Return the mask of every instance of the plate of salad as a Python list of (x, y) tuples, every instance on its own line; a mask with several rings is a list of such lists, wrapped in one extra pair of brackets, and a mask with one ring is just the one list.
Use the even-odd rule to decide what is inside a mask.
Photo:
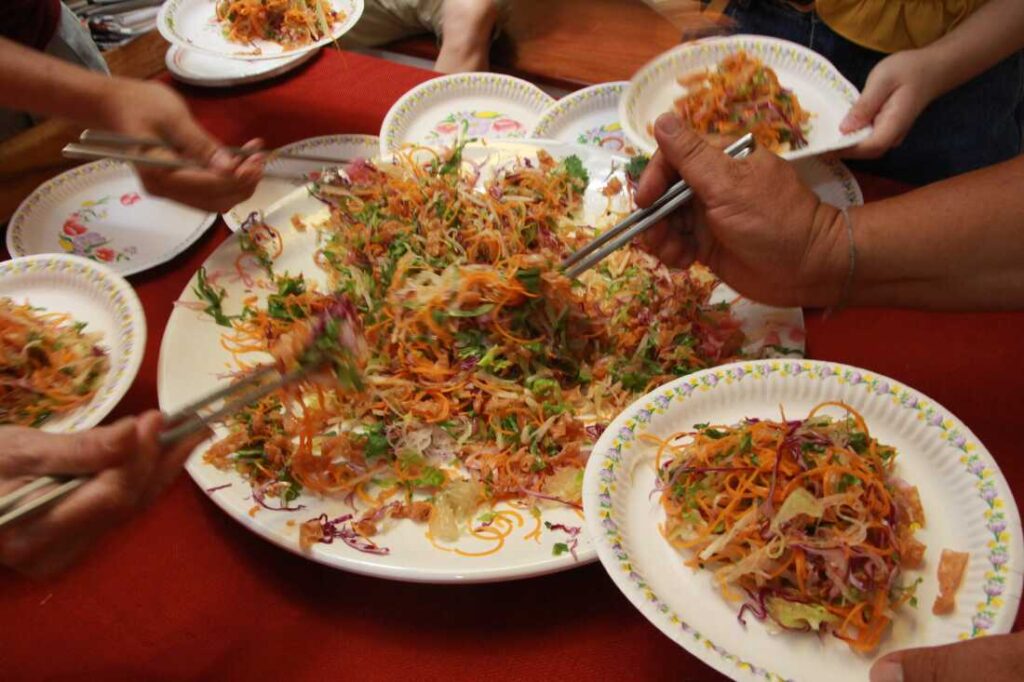
[(839, 125), (860, 94), (827, 59), (803, 46), (785, 40), (757, 35), (737, 35), (686, 42), (656, 57), (635, 74), (619, 103), (620, 120), (629, 141), (645, 153), (652, 154), (657, 147), (653, 132), (654, 121), (665, 112), (674, 111), (685, 124), (703, 134), (731, 139), (752, 132), (758, 145), (789, 159), (808, 157), (852, 146), (870, 135), (871, 127), (847, 134), (840, 133)]
[(239, 60), (270, 60), (307, 53), (335, 42), (352, 28), (361, 17), (364, 7), (363, 0), (169, 0), (161, 6), (157, 19), (157, 28), (165, 39), (179, 48), (193, 50), (210, 55)]
[(1020, 600), (1024, 552), (1018, 508), (996, 462), (973, 433), (942, 405), (897, 381), (863, 369), (819, 361), (782, 359), (740, 362), (697, 372), (654, 389), (620, 414), (604, 432), (587, 465), (583, 496), (588, 529), (606, 570), (630, 601), (661, 631), (709, 665), (736, 680), (811, 679), (864, 680), (875, 657), (899, 649), (939, 645), (1011, 630)]
[(409, 149), (382, 160), (360, 161), (322, 177), (312, 191), (298, 190), (275, 211), (249, 221), (211, 256), (181, 295), (162, 341), (158, 379), (160, 408), (171, 411), (268, 360), (301, 328), (343, 298), (356, 310), (368, 354), (362, 370), (362, 389), (312, 382), (259, 403), (230, 420), (188, 461), (188, 472), (222, 509), (249, 529), (287, 549), (333, 567), (393, 579), (429, 582), (480, 582), (521, 578), (570, 568), (595, 559), (583, 522), (580, 495), (584, 465), (601, 431), (639, 394), (676, 376), (744, 357), (802, 354), (803, 318), (799, 309), (771, 309), (738, 299), (703, 268), (672, 272), (637, 248), (626, 248), (574, 283), (557, 268), (563, 255), (624, 215), (632, 206), (632, 181), (625, 170), (628, 160), (597, 149), (550, 143), (498, 142), (445, 149)]

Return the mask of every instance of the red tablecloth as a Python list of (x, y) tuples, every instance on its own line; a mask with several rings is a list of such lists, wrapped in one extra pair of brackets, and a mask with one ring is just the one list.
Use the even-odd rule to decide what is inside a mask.
[[(56, 581), (38, 584), (0, 573), (0, 677), (7, 679), (393, 679), (404, 675), (411, 679), (717, 679), (717, 674), (670, 641), (633, 609), (597, 564), (554, 576), (504, 584), (447, 587), (394, 583), (331, 570), (281, 550), (247, 532), (221, 512), (183, 475), (154, 507), (105, 541), (84, 563)], [(1024, 314), (946, 314), (854, 309), (828, 319), (809, 313), (807, 323), (809, 356), (871, 368), (924, 391), (961, 417), (994, 454), (1014, 491), (1024, 491), (1019, 431), (1024, 405), (1022, 397)], [(431, 77), (430, 73), (355, 55), (327, 52), (290, 78), (267, 85), (226, 92), (184, 90), (201, 123), (230, 144), (261, 134), (272, 146), (320, 134), (347, 132), (376, 133), (389, 106), (412, 86)], [(146, 308), (149, 330), (147, 353), (139, 377), (114, 416), (156, 407), (156, 371), (159, 343), (173, 302), (192, 274), (229, 232), (220, 222), (196, 246), (170, 264), (132, 279)], [(898, 185), (861, 177), (868, 201), (900, 192)]]

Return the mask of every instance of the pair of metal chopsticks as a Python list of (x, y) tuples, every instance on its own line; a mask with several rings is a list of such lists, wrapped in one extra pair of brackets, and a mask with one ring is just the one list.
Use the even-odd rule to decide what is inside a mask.
[[(139, 138), (106, 131), (85, 130), (81, 135), (78, 143), (72, 143), (65, 146), (62, 151), (64, 157), (85, 160), (111, 159), (129, 162), (143, 166), (170, 169), (200, 169), (206, 167), (197, 162), (189, 159), (173, 159), (157, 158), (146, 155), (143, 151), (149, 149), (174, 149), (171, 145), (161, 140), (148, 138)], [(341, 166), (349, 163), (349, 159), (310, 154), (302, 154), (276, 150), (250, 150), (237, 147), (225, 147), (227, 151), (240, 156), (250, 156), (257, 153), (265, 153), (270, 160), (282, 159), (311, 162), (327, 166)], [(280, 179), (301, 184), (307, 183), (311, 179), (304, 174), (278, 172), (271, 169), (263, 171), (263, 177)]]
[[(622, 221), (583, 247), (573, 253), (562, 262), (561, 266), (568, 277), (575, 278), (592, 267), (639, 235), (652, 227), (683, 205), (692, 197), (693, 191), (685, 180), (680, 180), (670, 188), (648, 208), (635, 211)], [(753, 135), (748, 133), (737, 141), (725, 148), (724, 152), (735, 158), (743, 158), (751, 153), (755, 147)]]
[[(265, 365), (241, 380), (215, 391), (167, 416), (165, 420), (168, 427), (158, 435), (158, 441), (162, 447), (167, 447), (191, 435), (288, 385), (305, 377), (315, 366), (300, 367), (285, 374), (279, 374), (274, 365)], [(59, 500), (87, 481), (89, 477), (41, 476), (7, 494), (0, 497), (0, 529), (32, 512)], [(205, 415), (201, 411), (222, 401), (223, 405)], [(276, 374), (277, 378), (261, 386), (261, 382)]]

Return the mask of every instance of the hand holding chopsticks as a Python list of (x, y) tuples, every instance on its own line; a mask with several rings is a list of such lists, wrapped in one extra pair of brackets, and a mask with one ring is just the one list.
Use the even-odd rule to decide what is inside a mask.
[[(266, 365), (248, 374), (245, 378), (217, 390), (161, 419), (159, 432), (154, 435), (154, 446), (163, 451), (174, 451), (183, 443), (189, 443), (189, 452), (195, 446), (197, 437), (205, 437), (209, 426), (284, 387), (302, 379), (315, 367), (301, 366), (285, 374), (280, 374), (273, 365)], [(70, 475), (80, 471), (65, 470), (62, 475), (43, 475), (0, 497), (0, 529), (36, 510), (58, 501), (88, 481), (87, 477)], [(81, 443), (63, 442), (70, 438), (84, 439), (87, 446), (102, 437), (103, 428), (90, 432), (58, 436), (27, 430), (26, 438), (44, 451), (46, 439), (60, 439), (50, 447), (57, 450), (63, 447), (75, 452), (82, 450)], [(67, 458), (57, 454), (51, 456), (51, 461), (57, 466)], [(117, 425), (104, 428), (113, 430)]]
[[(685, 180), (679, 180), (647, 208), (638, 210), (591, 242), (567, 257), (562, 264), (566, 275), (571, 278), (575, 278), (601, 261), (613, 252), (621, 248), (634, 238), (657, 224), (686, 203), (693, 195), (693, 191)], [(747, 134), (725, 149), (725, 153), (735, 158), (743, 158), (754, 150), (754, 139), (751, 134)]]
[[(85, 130), (80, 137), (80, 143), (72, 143), (65, 146), (63, 152), (64, 157), (89, 160), (110, 159), (125, 161), (144, 167), (178, 170), (189, 169), (200, 170), (206, 168), (205, 164), (192, 159), (149, 155), (147, 151), (156, 149), (173, 150), (173, 146), (156, 138), (135, 137), (106, 131)], [(251, 147), (222, 147), (224, 151), (244, 159), (259, 155), (267, 160), (282, 159), (306, 162), (316, 164), (320, 167), (337, 167), (349, 163), (349, 159), (310, 154), (301, 154), (277, 150), (269, 151)], [(262, 170), (262, 177), (279, 179), (298, 184), (304, 184), (310, 181), (308, 174)]]
[[(75, 434), (54, 434), (24, 427), (2, 427), (4, 447), (0, 449), (0, 520), (0, 564), (29, 574), (48, 575), (57, 572), (75, 560), (101, 533), (150, 503), (178, 474), (184, 461), (204, 434), (199, 434), (162, 449), (156, 439), (165, 422), (159, 412), (152, 411), (137, 417), (124, 418), (110, 425)], [(8, 526), (16, 518), (17, 525)]]

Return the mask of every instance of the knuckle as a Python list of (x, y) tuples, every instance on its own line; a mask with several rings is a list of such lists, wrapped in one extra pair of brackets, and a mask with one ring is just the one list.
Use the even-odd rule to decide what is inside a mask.
[(3, 457), (0, 457), (0, 474), (9, 475), (15, 475), (33, 471), (39, 462), (38, 445), (38, 440), (35, 433), (19, 428), (12, 428), (4, 432), (4, 446)]

